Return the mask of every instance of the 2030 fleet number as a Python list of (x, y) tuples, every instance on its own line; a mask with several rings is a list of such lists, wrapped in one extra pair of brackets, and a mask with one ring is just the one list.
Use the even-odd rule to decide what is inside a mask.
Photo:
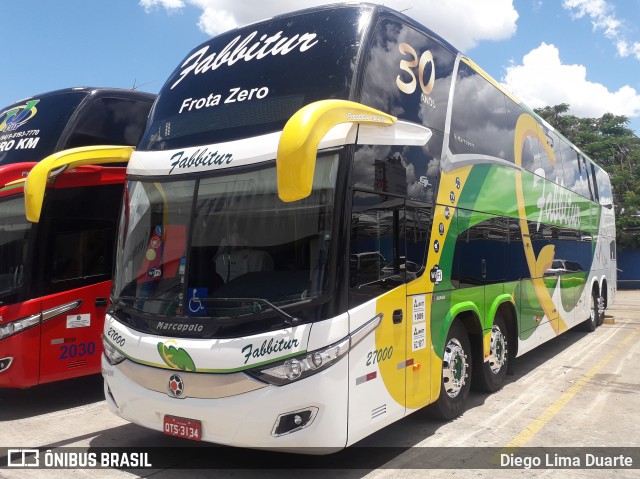
[(60, 354), (59, 359), (72, 359), (78, 357), (83, 357), (86, 355), (93, 355), (96, 350), (96, 345), (93, 341), (88, 343), (82, 342), (78, 344), (64, 345), (60, 346)]
[(370, 351), (367, 355), (367, 359), (366, 364), (368, 366), (378, 363), (391, 358), (393, 353), (393, 345), (388, 347), (382, 348), (374, 351)]

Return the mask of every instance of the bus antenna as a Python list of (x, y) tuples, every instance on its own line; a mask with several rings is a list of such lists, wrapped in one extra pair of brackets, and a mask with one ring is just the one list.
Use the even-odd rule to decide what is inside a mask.
[(137, 80), (135, 78), (134, 81), (132, 88), (130, 89), (135, 91), (138, 90), (138, 89), (150, 84), (155, 83), (156, 80), (154, 80), (144, 83), (140, 85), (136, 85)]

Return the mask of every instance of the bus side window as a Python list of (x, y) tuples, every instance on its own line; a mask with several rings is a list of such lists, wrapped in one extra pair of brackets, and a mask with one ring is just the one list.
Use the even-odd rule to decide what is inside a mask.
[(349, 265), (349, 306), (353, 307), (365, 302), (404, 282), (404, 270), (401, 266), (405, 259), (404, 243), (401, 239), (401, 229), (403, 228), (404, 202), (403, 198), (364, 192), (355, 190), (353, 196), (351, 222), (351, 231)]
[(443, 135), (435, 130), (427, 145), (423, 147), (407, 146), (375, 146), (367, 145), (357, 146), (354, 156), (351, 183), (355, 188), (402, 196), (421, 204), (432, 204), (437, 186)]
[(78, 121), (75, 128), (68, 140), (66, 148), (106, 144), (115, 144), (136, 146), (144, 130), (151, 103), (128, 99), (110, 98), (97, 98), (89, 107)]
[[(521, 166), (526, 170), (533, 173), (540, 169), (541, 167), (538, 139), (531, 135), (527, 135), (524, 140), (524, 144), (522, 150), (522, 162)], [(505, 96), (507, 124), (512, 126), (508, 129), (509, 140), (512, 144), (515, 140), (515, 127), (519, 118), (524, 112), (522, 108), (512, 100)]]
[(563, 141), (562, 146), (563, 180), (563, 186), (577, 193), (580, 193), (577, 189), (581, 174), (580, 175), (579, 155), (569, 144)]
[(580, 189), (582, 196), (593, 201), (595, 197), (594, 198), (593, 186), (591, 180), (591, 171), (590, 164), (586, 158), (582, 155), (580, 155), (581, 169), (582, 172), (581, 177), (581, 189)]
[(509, 127), (506, 98), (504, 94), (466, 63), (460, 62), (455, 86), (452, 109), (449, 144), (449, 148), (453, 155), (466, 154), (487, 156), (504, 160), (513, 163), (514, 159), (513, 140), (513, 132)]
[(596, 203), (599, 203), (600, 201), (598, 186), (596, 172), (596, 167), (593, 163), (589, 162), (590, 166), (590, 174), (591, 182), (590, 184), (592, 185), (594, 198), (593, 198)]
[(539, 134), (539, 138), (546, 138), (546, 144), (553, 152), (555, 158), (550, 157), (542, 144), (540, 147), (540, 161), (541, 167), (544, 171), (544, 177), (548, 180), (555, 182), (559, 184), (563, 176), (561, 157), (561, 142), (559, 137), (552, 131), (538, 124)]
[(463, 230), (457, 238), (453, 261), (456, 267), (452, 272), (452, 278), (461, 288), (492, 284), (507, 281), (507, 271), (508, 267), (506, 259), (507, 246), (509, 239), (509, 218), (492, 216), (470, 211), (458, 210), (458, 227)]
[(606, 172), (600, 167), (596, 166), (596, 182), (599, 184), (598, 193), (600, 200), (600, 204), (606, 206), (611, 206), (613, 203), (613, 199), (611, 185), (610, 180)]
[(554, 259), (563, 261), (562, 270), (558, 272), (561, 274), (569, 272), (586, 271), (591, 270), (592, 254), (592, 236), (587, 232), (558, 227), (550, 227), (554, 233), (551, 242), (555, 248), (555, 254)]

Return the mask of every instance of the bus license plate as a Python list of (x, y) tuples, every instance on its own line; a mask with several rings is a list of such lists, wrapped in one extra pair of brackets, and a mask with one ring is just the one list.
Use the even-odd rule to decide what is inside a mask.
[(164, 433), (168, 435), (199, 441), (201, 440), (201, 430), (202, 426), (200, 421), (170, 416), (164, 416)]

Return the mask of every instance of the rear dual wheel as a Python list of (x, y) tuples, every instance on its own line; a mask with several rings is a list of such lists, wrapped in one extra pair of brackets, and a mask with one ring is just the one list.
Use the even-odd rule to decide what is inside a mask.
[[(597, 307), (597, 313), (596, 322), (597, 326), (601, 326), (604, 322), (605, 316), (605, 299), (603, 295), (599, 295), (596, 303)], [(604, 285), (603, 288), (605, 287)]]
[(432, 406), (433, 412), (439, 417), (447, 420), (455, 418), (463, 412), (465, 403), (469, 393), (472, 367), (470, 342), (467, 333), (459, 321), (454, 321), (449, 331), (446, 341), (443, 356), (441, 384), (439, 399)]
[(494, 392), (501, 388), (504, 382), (509, 364), (509, 360), (507, 334), (507, 330), (505, 322), (500, 316), (496, 315), (491, 332), (490, 349), (488, 359), (484, 361), (482, 355), (482, 348), (479, 348), (479, 354), (476, 356), (478, 364), (474, 370), (474, 386), (478, 389), (488, 392)]
[(589, 312), (589, 316), (581, 325), (583, 330), (589, 332), (593, 332), (599, 326), (603, 324), (604, 318), (604, 303), (603, 298), (599, 295), (595, 289), (594, 289), (591, 296)]

